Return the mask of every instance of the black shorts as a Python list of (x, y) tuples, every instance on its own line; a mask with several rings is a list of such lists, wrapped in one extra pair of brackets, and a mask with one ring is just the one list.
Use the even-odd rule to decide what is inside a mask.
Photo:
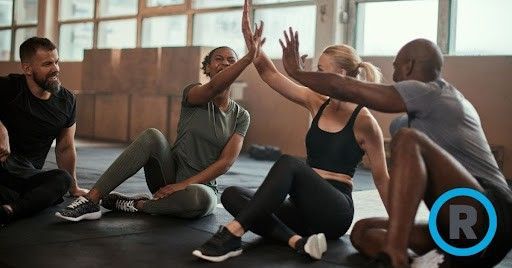
[(507, 254), (512, 248), (512, 191), (508, 186), (508, 185), (482, 178), (476, 177), (477, 180), (484, 189), (485, 190), (484, 194), (492, 203), (495, 209), (497, 218), (497, 228), (495, 236), (488, 247), (482, 251), (474, 255), (466, 257), (459, 257), (451, 256), (450, 259), (453, 267), (492, 267), (500, 263)]

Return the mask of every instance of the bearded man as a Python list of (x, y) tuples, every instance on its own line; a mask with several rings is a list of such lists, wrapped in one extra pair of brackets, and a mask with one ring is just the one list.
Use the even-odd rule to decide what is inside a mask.
[[(50, 206), (60, 203), (64, 194), (69, 191), (72, 196), (84, 195), (87, 191), (78, 187), (75, 170), (76, 158), (76, 152), (74, 143), (76, 104), (76, 100), (73, 94), (61, 86), (59, 78), (60, 73), (58, 52), (56, 46), (47, 38), (33, 37), (21, 43), (20, 50), (21, 67), (24, 74), (10, 74), (5, 77), (0, 77), (0, 226), (21, 218), (30, 216)], [(45, 161), (52, 144), (56, 138), (55, 152), (58, 169), (50, 170), (42, 170)]]

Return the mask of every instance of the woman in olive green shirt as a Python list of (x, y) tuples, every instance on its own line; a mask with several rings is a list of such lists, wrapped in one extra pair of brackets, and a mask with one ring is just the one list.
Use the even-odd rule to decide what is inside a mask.
[[(178, 124), (178, 136), (172, 148), (161, 132), (155, 129), (145, 130), (114, 162), (101, 177), (86, 196), (80, 197), (67, 207), (56, 213), (57, 217), (72, 221), (79, 221), (85, 219), (93, 220), (101, 217), (100, 204), (107, 209), (130, 212), (140, 211), (151, 214), (163, 214), (186, 218), (196, 218), (211, 214), (216, 206), (217, 202), (215, 179), (226, 172), (234, 162), (240, 152), (250, 120), (249, 113), (230, 98), (230, 86), (258, 54), (262, 43), (261, 38), (262, 31), (260, 26), (248, 44), (248, 53), (238, 61), (235, 51), (228, 47), (220, 47), (213, 50), (204, 58), (202, 70), (212, 79), (206, 84), (194, 84), (184, 88), (180, 120)], [(153, 197), (142, 195), (129, 196), (110, 192), (135, 173), (144, 167), (146, 180)]]

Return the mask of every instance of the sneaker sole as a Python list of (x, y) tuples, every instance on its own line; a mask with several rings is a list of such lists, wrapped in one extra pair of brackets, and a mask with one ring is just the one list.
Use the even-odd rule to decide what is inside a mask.
[(56, 217), (70, 221), (77, 222), (83, 220), (95, 220), (100, 219), (102, 215), (100, 210), (99, 212), (96, 212), (85, 214), (75, 218), (62, 215), (60, 212), (56, 212), (55, 215)]
[(227, 254), (220, 256), (211, 256), (203, 255), (201, 251), (197, 250), (194, 250), (192, 253), (193, 255), (206, 260), (213, 262), (221, 262), (231, 257), (235, 257), (241, 255), (243, 250), (244, 249), (239, 249), (241, 250), (232, 251), (227, 253)]
[(304, 250), (313, 258), (319, 260), (321, 259), (323, 254), (327, 249), (327, 245), (325, 237), (326, 236), (322, 233), (313, 236), (309, 238), (304, 246)]

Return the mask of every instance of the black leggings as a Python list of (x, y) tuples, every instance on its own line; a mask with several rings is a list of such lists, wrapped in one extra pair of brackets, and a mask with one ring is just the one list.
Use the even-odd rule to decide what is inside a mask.
[(6, 204), (11, 206), (13, 210), (12, 220), (30, 216), (50, 206), (63, 201), (62, 196), (68, 191), (72, 177), (65, 171), (56, 169), (43, 172), (25, 179), (13, 176), (4, 170), (0, 170), (0, 205)]
[[(324, 179), (305, 163), (288, 155), (283, 155), (272, 167), (263, 183), (255, 193), (249, 190), (238, 187), (229, 187), (222, 193), (221, 200), (224, 207), (230, 212), (246, 231), (250, 230), (261, 236), (276, 239), (286, 243), (295, 234), (306, 236), (317, 233), (324, 233), (328, 239), (337, 239), (346, 233), (352, 223), (354, 210), (350, 187), (338, 181)], [(290, 197), (286, 199), (288, 193)]]

